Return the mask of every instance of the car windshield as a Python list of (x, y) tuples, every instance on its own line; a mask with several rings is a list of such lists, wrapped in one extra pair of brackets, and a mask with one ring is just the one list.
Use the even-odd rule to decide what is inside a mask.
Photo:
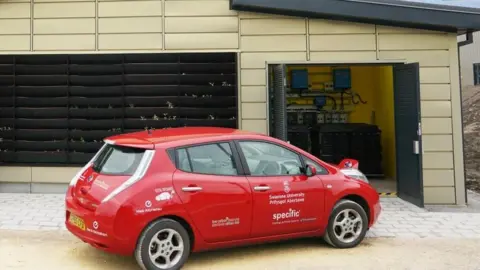
[(93, 167), (94, 171), (101, 174), (110, 175), (133, 175), (137, 168), (145, 152), (145, 149), (113, 145), (106, 145), (106, 146), (99, 155), (94, 162)]

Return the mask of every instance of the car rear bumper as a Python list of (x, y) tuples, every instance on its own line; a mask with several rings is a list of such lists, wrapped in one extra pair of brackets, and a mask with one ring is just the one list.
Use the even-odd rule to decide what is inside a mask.
[[(115, 235), (113, 224), (114, 224), (114, 217), (100, 215), (96, 212), (84, 208), (78, 205), (71, 196), (66, 196), (66, 210), (65, 223), (67, 230), (81, 240), (89, 244), (98, 249), (111, 253), (123, 255), (131, 255), (133, 252), (132, 248), (128, 241), (123, 240)], [(83, 220), (85, 227), (81, 228), (69, 222), (69, 219), (72, 214)]]

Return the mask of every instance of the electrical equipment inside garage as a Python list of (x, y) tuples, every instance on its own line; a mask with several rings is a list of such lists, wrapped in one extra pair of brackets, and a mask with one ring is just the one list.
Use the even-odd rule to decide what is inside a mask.
[[(338, 66), (286, 65), (284, 74), (286, 83), (284, 87), (286, 103), (286, 125), (287, 141), (296, 146), (311, 153), (325, 161), (337, 164), (344, 158), (353, 158), (359, 160), (360, 168), (367, 176), (383, 177), (382, 158), (382, 132), (376, 124), (371, 122), (370, 114), (365, 116), (372, 106), (372, 97), (371, 92), (375, 89), (364, 89), (371, 82), (364, 82), (374, 77), (366, 73), (359, 73), (357, 68), (348, 66)], [(371, 103), (370, 103), (361, 96), (366, 93)], [(272, 101), (279, 103), (273, 100), (279, 96), (275, 94)], [(275, 82), (282, 81), (276, 78)], [(357, 82), (363, 80), (362, 84)], [(281, 85), (277, 83), (274, 87)], [(282, 115), (277, 113), (277, 117)], [(357, 116), (362, 113), (362, 117)], [(359, 122), (359, 118), (363, 119)]]
[(103, 138), (116, 134), (147, 129), (155, 129), (186, 126), (211, 126), (237, 128), (237, 61), (235, 53), (179, 53), (174, 54), (44, 55), (0, 55), (0, 162), (6, 164), (82, 164), (87, 162), (101, 146)]

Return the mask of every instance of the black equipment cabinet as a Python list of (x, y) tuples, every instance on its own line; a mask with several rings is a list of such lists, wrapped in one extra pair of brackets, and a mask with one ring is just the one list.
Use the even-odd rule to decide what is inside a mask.
[(383, 177), (382, 160), (381, 131), (377, 125), (349, 123), (347, 124), (323, 124), (313, 127), (310, 132), (310, 135), (312, 143), (311, 148), (311, 153), (325, 161), (334, 164), (338, 164), (343, 158), (351, 158), (359, 161), (359, 169), (366, 175), (370, 177)]

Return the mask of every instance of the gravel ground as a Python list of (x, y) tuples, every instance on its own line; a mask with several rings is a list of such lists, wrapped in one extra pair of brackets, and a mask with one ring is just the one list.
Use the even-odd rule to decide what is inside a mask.
[(464, 141), (464, 152), (467, 181), (466, 185), (468, 189), (480, 192), (480, 136), (478, 136), (480, 132), (480, 87), (466, 87), (462, 90), (463, 108)]
[[(277, 270), (348, 269), (408, 269), (463, 270), (480, 269), (480, 261), (478, 257), (480, 242), (474, 239), (400, 239), (372, 238), (367, 240), (357, 248), (346, 250), (338, 250), (327, 247), (321, 240), (315, 239), (298, 240), (273, 244), (224, 250), (194, 254), (182, 270), (240, 270), (244, 269), (257, 270)], [(117, 269), (130, 270), (139, 269), (133, 258), (110, 255), (97, 250), (77, 240), (66, 232), (0, 231), (0, 269), (19, 270), (36, 270), (51, 269), (74, 270), (110, 270)]]

